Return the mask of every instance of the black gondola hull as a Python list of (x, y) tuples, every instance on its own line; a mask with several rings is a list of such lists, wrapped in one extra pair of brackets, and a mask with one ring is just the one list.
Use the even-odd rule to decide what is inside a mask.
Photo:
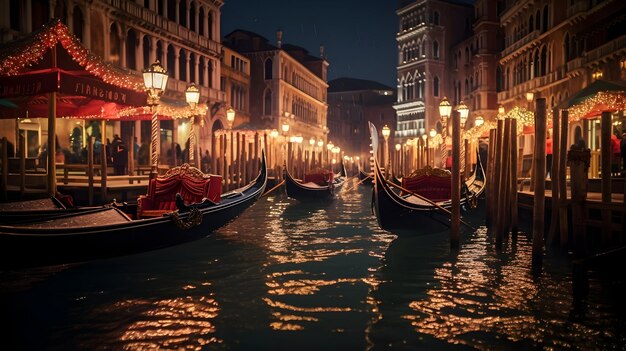
[(285, 170), (284, 173), (286, 195), (290, 198), (302, 201), (313, 201), (317, 200), (322, 201), (326, 201), (333, 198), (335, 187), (334, 185), (314, 187), (303, 184), (295, 179)]
[[(213, 232), (233, 220), (262, 196), (267, 183), (267, 173), (263, 157), (261, 172), (255, 181), (233, 196), (223, 196), (221, 203), (216, 205), (209, 204), (194, 206), (190, 210), (178, 213), (177, 217), (166, 215), (162, 217), (127, 221), (110, 224), (104, 223), (87, 223), (83, 226), (73, 224), (69, 226), (54, 226), (46, 221), (34, 222), (28, 225), (0, 226), (0, 267), (5, 268), (16, 268), (65, 264), (125, 255), (154, 250), (184, 243), (208, 236)], [(94, 218), (100, 215), (109, 215), (113, 218), (120, 218), (122, 211), (116, 208), (103, 208), (95, 211)], [(65, 221), (80, 221), (91, 217), (81, 214), (74, 216), (70, 215), (64, 220), (55, 219), (53, 223), (61, 223)], [(196, 220), (201, 217), (201, 221)]]

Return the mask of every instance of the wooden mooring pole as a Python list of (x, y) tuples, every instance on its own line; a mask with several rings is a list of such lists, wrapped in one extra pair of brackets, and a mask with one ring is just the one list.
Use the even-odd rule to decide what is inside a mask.
[(510, 136), (511, 140), (510, 159), (510, 186), (509, 190), (510, 196), (510, 221), (511, 233), (514, 238), (517, 236), (518, 228), (518, 197), (517, 188), (518, 178), (517, 174), (518, 170), (518, 153), (517, 130), (517, 119), (513, 118), (511, 121), (511, 132)]
[[(610, 141), (612, 124), (611, 121), (611, 112), (603, 111), (601, 117), (601, 189), (602, 203), (605, 205), (611, 202), (611, 160), (612, 154)], [(611, 222), (611, 210), (604, 205), (601, 211), (602, 223), (602, 244), (606, 247), (612, 241)]]
[(584, 140), (578, 139), (572, 146), (567, 155), (567, 161), (570, 168), (571, 182), (571, 198), (572, 220), (572, 228), (574, 252), (574, 257), (579, 258), (586, 256), (586, 218), (587, 212), (586, 207), (588, 172), (591, 156), (590, 151), (585, 145)]
[(559, 217), (560, 243), (561, 247), (566, 247), (568, 244), (569, 229), (568, 231), (568, 213), (567, 190), (566, 178), (567, 168), (567, 162), (566, 164), (567, 157), (568, 127), (568, 111), (564, 109), (561, 113), (561, 125), (560, 132), (561, 130), (559, 153), (559, 171), (558, 175), (559, 179), (559, 208), (558, 206)]
[(455, 250), (459, 248), (460, 234), (460, 188), (461, 184), (460, 173), (460, 144), (462, 141), (460, 137), (460, 113), (457, 111), (453, 111), (451, 115), (452, 131), (452, 165), (451, 214), (450, 239), (450, 247)]
[(545, 194), (546, 144), (546, 98), (540, 98), (536, 100), (535, 127), (534, 164), (533, 175), (534, 187), (533, 224), (532, 251), (532, 264), (535, 269), (541, 268), (544, 242)]

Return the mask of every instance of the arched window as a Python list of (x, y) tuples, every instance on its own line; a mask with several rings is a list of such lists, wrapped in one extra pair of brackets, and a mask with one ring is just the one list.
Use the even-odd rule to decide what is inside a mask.
[(31, 15), (31, 19), (32, 27), (33, 31), (38, 29), (48, 22), (49, 16), (49, 1), (45, 0), (32, 0), (31, 6), (32, 8)]
[(212, 88), (214, 87), (213, 80), (213, 61), (211, 61), (210, 58), (207, 62), (208, 76), (208, 82), (207, 82), (209, 87)]
[(208, 25), (207, 23), (208, 29), (208, 37), (209, 39), (213, 39), (213, 13), (212, 11), (208, 11)]
[(60, 19), (63, 23), (67, 24), (67, 11), (66, 7), (65, 2), (64, 0), (57, 0), (54, 11), (54, 17)]
[(144, 8), (145, 8), (149, 9), (150, 7), (150, 0), (144, 0)]
[(143, 67), (146, 68), (151, 64), (150, 59), (150, 51), (151, 45), (150, 38), (148, 35), (144, 35), (142, 42), (143, 56), (142, 60), (143, 64)]
[(439, 58), (439, 45), (437, 41), (434, 41), (433, 44), (433, 57), (435, 58)]
[(168, 45), (167, 50), (167, 70), (170, 77), (174, 77), (175, 73), (176, 64), (175, 59), (175, 50), (173, 46), (172, 45)]
[(465, 89), (465, 95), (469, 95), (469, 83), (468, 79), (465, 79), (465, 85), (464, 83)]
[(540, 30), (541, 17), (540, 10), (537, 10), (535, 16), (535, 30)]
[(183, 81), (187, 81), (188, 76), (187, 75), (187, 65), (188, 61), (187, 56), (187, 52), (183, 49), (181, 49), (179, 53), (179, 80)]
[(272, 114), (272, 93), (270, 89), (268, 89), (265, 91), (264, 98), (264, 115), (271, 116)]
[(465, 49), (465, 63), (469, 63), (470, 60), (470, 56), (469, 49), (467, 46)]
[(541, 50), (541, 55), (540, 60), (541, 68), (540, 75), (543, 76), (546, 74), (547, 70), (547, 50), (546, 46), (543, 46)]
[(165, 0), (157, 0), (157, 14), (161, 16), (163, 16), (163, 12), (164, 6), (163, 1)]
[(197, 83), (196, 76), (196, 68), (197, 56), (195, 53), (191, 53), (190, 57), (189, 70), (189, 82), (192, 82)]
[(160, 61), (162, 65), (165, 64), (165, 59), (164, 61), (165, 56), (164, 55), (165, 51), (163, 47), (163, 43), (161, 41), (157, 41), (156, 55), (156, 59)]
[(528, 26), (528, 31), (531, 32), (534, 30), (533, 18), (532, 14), (530, 17), (529, 15)]
[(120, 65), (120, 59), (121, 43), (119, 35), (118, 26), (116, 23), (112, 23), (110, 27), (109, 34), (109, 40), (110, 44), (109, 61), (115, 64)]
[(16, 31), (22, 31), (22, 25), (25, 21), (22, 18), (22, 12), (23, 14), (22, 5), (22, 0), (9, 0), (9, 8), (10, 28)]
[(198, 32), (199, 34), (204, 36), (205, 34), (205, 12), (204, 7), (202, 7), (200, 8), (199, 17), (199, 25)]
[(180, 1), (179, 4), (179, 21), (178, 23), (184, 27), (187, 27), (187, 15), (188, 15), (186, 6), (187, 2), (185, 1)]
[(83, 32), (83, 28), (85, 27), (83, 13), (80, 7), (79, 6), (75, 6), (73, 12), (73, 33), (81, 42), (84, 41)]
[(437, 97), (439, 96), (439, 79), (436, 75), (433, 80), (433, 95)]
[(206, 69), (205, 59), (201, 58), (200, 60), (199, 69), (199, 79), (198, 83), (202, 86), (205, 85), (205, 81), (204, 76)]
[(136, 49), (137, 37), (136, 33), (134, 29), (130, 29), (127, 34), (126, 47), (126, 67), (133, 70), (137, 70), (136, 59), (137, 61), (136, 53)]
[(171, 21), (176, 22), (176, 1), (172, 1), (170, 0), (168, 1), (167, 2), (167, 18)]
[(189, 14), (190, 14), (189, 28), (190, 30), (195, 32), (196, 31), (196, 27), (195, 14), (197, 13), (196, 8), (195, 2), (192, 1), (190, 4)]
[(548, 9), (548, 5), (546, 5), (543, 10), (543, 18), (542, 29), (542, 33), (544, 33), (547, 31), (548, 27), (548, 23), (549, 17), (548, 18), (549, 13)]
[(267, 79), (272, 79), (273, 75), (272, 70), (273, 63), (271, 58), (267, 58), (269, 59), (266, 59), (264, 67), (265, 71), (264, 74), (264, 79), (269, 80)]

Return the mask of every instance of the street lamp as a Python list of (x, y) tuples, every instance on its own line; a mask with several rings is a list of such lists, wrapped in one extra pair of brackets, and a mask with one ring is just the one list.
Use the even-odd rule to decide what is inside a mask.
[(227, 121), (229, 125), (229, 129), (232, 129), (232, 127), (235, 117), (235, 110), (231, 107), (229, 107), (226, 111), (226, 115)]
[(200, 168), (199, 163), (199, 157), (196, 158), (195, 126), (196, 119), (195, 110), (200, 98), (200, 91), (193, 82), (187, 88), (185, 92), (186, 101), (189, 105), (192, 113), (189, 137), (189, 147), (188, 151), (189, 155), (189, 161), (191, 165), (195, 164), (196, 168)]
[(462, 130), (465, 126), (469, 113), (469, 108), (461, 101), (459, 105), (457, 107), (457, 111), (459, 112), (460, 116), (460, 122), (461, 128)]
[(532, 103), (534, 99), (534, 93), (529, 91), (524, 95), (526, 95), (526, 99), (530, 110), (531, 108), (532, 110)]
[(475, 122), (474, 122), (476, 127), (479, 127), (483, 125), (484, 123), (484, 118), (482, 116), (478, 116), (475, 118)]
[(441, 146), (441, 156), (442, 168), (445, 168), (445, 164), (447, 157), (447, 147), (446, 143), (447, 131), (447, 122), (451, 114), (452, 106), (445, 96), (439, 104), (439, 110), (442, 126), (442, 139), (444, 140)]
[(148, 92), (148, 104), (153, 112), (154, 112), (151, 118), (151, 166), (150, 179), (157, 177), (158, 156), (157, 151), (157, 140), (159, 133), (157, 114), (157, 109), (152, 107), (158, 105), (161, 96), (166, 88), (168, 79), (167, 71), (161, 66), (159, 61), (157, 60), (147, 68), (143, 72), (144, 85)]

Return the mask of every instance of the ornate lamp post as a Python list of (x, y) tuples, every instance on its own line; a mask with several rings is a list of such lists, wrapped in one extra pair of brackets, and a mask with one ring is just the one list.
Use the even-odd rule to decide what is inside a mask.
[(159, 134), (159, 132), (156, 106), (158, 106), (161, 96), (166, 88), (168, 79), (167, 71), (161, 66), (158, 60), (145, 69), (143, 73), (144, 85), (148, 91), (148, 104), (150, 107), (153, 114), (151, 118), (151, 168), (150, 177), (151, 179), (156, 177), (158, 172), (157, 170), (158, 164), (157, 141)]
[(198, 168), (200, 168), (199, 161), (200, 156), (196, 157), (197, 153), (196, 151), (197, 145), (195, 138), (196, 110), (195, 110), (200, 98), (200, 91), (193, 82), (187, 88), (185, 92), (186, 101), (189, 105), (191, 109), (192, 116), (190, 121), (189, 146), (189, 163), (196, 166)]
[(446, 164), (447, 154), (447, 147), (446, 143), (447, 133), (447, 122), (450, 116), (452, 107), (445, 96), (440, 103), (439, 107), (439, 111), (442, 125), (442, 129), (441, 133), (443, 141), (441, 145), (441, 160), (442, 168), (445, 168)]
[(479, 127), (483, 125), (484, 123), (484, 118), (481, 116), (477, 116), (475, 119), (474, 123), (476, 127)]
[[(389, 154), (388, 139), (390, 135), (390, 129), (388, 125), (384, 125), (382, 129), (382, 134), (385, 141), (385, 146), (383, 158), (383, 163), (381, 164), (385, 165), (391, 162), (386, 162), (389, 158)], [(386, 167), (386, 171), (387, 177), (390, 173), (388, 172), (390, 172), (388, 167)]]
[(233, 124), (235, 117), (235, 110), (231, 107), (229, 107), (226, 112), (227, 121), (229, 125), (229, 129), (232, 129)]
[(529, 110), (532, 110), (532, 103), (534, 99), (534, 93), (532, 92), (528, 92), (524, 95), (526, 95), (526, 99), (529, 107)]
[[(435, 163), (434, 156), (434, 150), (437, 146), (436, 137), (438, 133), (437, 132), (434, 128), (431, 128), (431, 129), (429, 132), (430, 139), (432, 144), (433, 153), (432, 154), (432, 160), (433, 168)], [(426, 152), (430, 153), (430, 149)]]

